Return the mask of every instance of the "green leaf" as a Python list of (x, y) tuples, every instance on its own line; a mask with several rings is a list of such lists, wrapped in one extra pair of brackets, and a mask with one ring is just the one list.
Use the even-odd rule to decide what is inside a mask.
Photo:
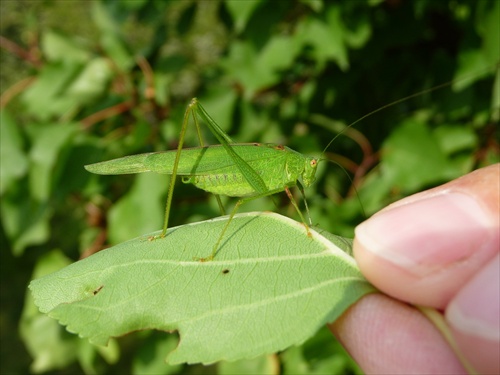
[[(100, 39), (100, 43), (103, 49), (106, 53), (113, 61), (120, 70), (125, 71), (131, 68), (134, 64), (134, 58), (129, 52), (121, 34), (120, 25), (114, 17), (110, 8), (114, 8), (110, 3), (107, 7), (103, 2), (96, 1), (92, 3), (91, 13), (92, 19), (101, 32)], [(133, 2), (123, 2), (114, 5), (130, 9), (136, 7), (138, 8), (142, 6), (141, 2), (137, 1)]]
[[(312, 46), (313, 50), (313, 56), (317, 62), (321, 69), (328, 60), (334, 60), (342, 71), (346, 71), (349, 67), (348, 54), (346, 45), (344, 40), (345, 29), (339, 7), (335, 5), (331, 5), (328, 9), (327, 13), (328, 23), (316, 18), (305, 18), (298, 23), (296, 33), (297, 38), (301, 43)], [(328, 39), (328, 43), (323, 42)]]
[(43, 243), (49, 238), (50, 232), (49, 220), (52, 214), (52, 208), (46, 203), (41, 203), (34, 200), (27, 194), (26, 180), (24, 184), (13, 184), (17, 189), (12, 189), (4, 195), (0, 209), (3, 227), (12, 247), (12, 253), (17, 256), (21, 254), (27, 246)]
[(251, 0), (241, 1), (225, 0), (225, 6), (233, 19), (235, 32), (239, 33), (244, 30), (249, 19), (251, 18), (252, 14), (262, 1), (263, 0)]
[(104, 34), (101, 38), (101, 44), (103, 48), (119, 69), (123, 71), (126, 71), (132, 68), (135, 63), (134, 57), (130, 53), (127, 49), (127, 47), (123, 41), (120, 37), (114, 34)]
[(491, 102), (492, 114), (491, 119), (494, 123), (500, 121), (500, 67), (498, 67), (496, 73), (492, 91), (492, 98)]
[[(76, 352), (78, 345), (78, 338), (70, 335), (60, 328), (62, 327), (47, 316), (40, 313), (34, 304), (31, 294), (27, 293), (25, 300), (22, 316), (20, 323), (20, 334), (28, 351), (33, 358), (31, 366), (31, 370), (36, 373), (45, 372), (66, 366), (76, 359)], [(34, 270), (33, 277), (39, 277), (56, 271), (70, 264), (70, 260), (57, 250), (53, 250), (39, 259)]]
[(266, 84), (274, 84), (280, 81), (281, 79), (280, 71), (291, 67), (301, 48), (301, 45), (297, 43), (294, 39), (288, 36), (283, 36), (279, 35), (270, 38), (268, 42), (260, 52), (258, 57), (257, 66), (259, 74), (268, 75)]
[(397, 186), (405, 191), (415, 191), (424, 186), (441, 181), (444, 177), (444, 172), (448, 166), (446, 157), (436, 139), (431, 133), (429, 127), (423, 122), (412, 119), (408, 119), (401, 124), (390, 136), (384, 144), (382, 157), (383, 171)]
[(323, 327), (316, 335), (299, 347), (292, 347), (280, 354), (282, 366), (282, 374), (287, 375), (294, 375), (305, 374), (309, 375), (318, 374), (362, 374), (361, 370), (345, 351), (341, 344), (332, 338), (332, 333), (327, 327)]
[(460, 52), (458, 60), (458, 68), (456, 71), (455, 77), (456, 81), (452, 85), (453, 90), (458, 91), (463, 90), (481, 78), (490, 74), (490, 70), (486, 69), (490, 67), (489, 63), (486, 59), (482, 49), (471, 49), (469, 50), (465, 50)]
[(103, 58), (95, 58), (85, 65), (84, 69), (80, 73), (66, 90), (66, 95), (75, 98), (80, 105), (87, 104), (95, 99), (104, 93), (113, 74), (111, 66), (108, 60)]
[(174, 350), (178, 343), (178, 338), (174, 335), (166, 335), (153, 333), (147, 340), (138, 350), (133, 360), (133, 374), (144, 375), (164, 375), (177, 373), (181, 370), (182, 366), (178, 365), (171, 366), (166, 364), (164, 358), (166, 353)]
[(114, 35), (119, 35), (120, 31), (120, 25), (117, 19), (113, 17), (113, 15), (105, 5), (103, 2), (96, 1), (92, 3), (91, 13), (92, 19), (94, 23), (99, 29), (103, 35), (107, 33)]
[(1, 132), (0, 143), (0, 195), (3, 195), (10, 185), (27, 173), (28, 165), (28, 159), (23, 149), (24, 144), (20, 129), (18, 125), (8, 112), (7, 110), (3, 109), (0, 113), (0, 134)]
[(258, 375), (279, 374), (279, 370), (280, 365), (279, 360), (275, 354), (268, 355), (264, 355), (250, 359), (244, 359), (230, 362), (222, 361), (217, 365), (218, 375)]
[(498, 64), (500, 60), (500, 48), (498, 47), (500, 44), (500, 24), (499, 20), (500, 12), (500, 2), (496, 1), (489, 4), (482, 4), (479, 14), (476, 21), (476, 28), (479, 34), (483, 37), (482, 46), (483, 53), (488, 65), (493, 64)]
[(271, 86), (279, 82), (281, 79), (280, 71), (292, 66), (295, 59), (298, 56), (301, 46), (296, 40), (288, 36), (277, 35), (270, 38), (266, 44), (261, 50), (256, 51), (254, 46), (248, 42), (236, 42), (231, 45), (228, 56), (224, 61), (227, 72), (244, 86), (249, 98), (257, 90)]
[(478, 142), (477, 137), (472, 128), (465, 128), (459, 124), (454, 126), (448, 125), (442, 125), (436, 128), (433, 133), (444, 153), (449, 155), (463, 150), (472, 149), (477, 146)]
[(38, 127), (33, 126), (32, 133), (32, 139), (33, 145), (29, 153), (31, 163), (30, 176), (30, 188), (31, 196), (38, 201), (44, 202), (48, 199), (55, 185), (58, 181), (59, 173), (57, 166), (61, 165), (64, 159), (62, 155), (66, 147), (70, 147), (72, 138), (79, 130), (78, 124), (74, 123), (59, 124), (55, 123), (53, 124), (43, 125), (39, 124)]
[(44, 55), (49, 61), (63, 61), (75, 63), (85, 63), (90, 57), (90, 52), (85, 49), (72, 38), (52, 30), (49, 30), (44, 33), (43, 32), (41, 44)]
[(135, 180), (132, 189), (110, 209), (108, 216), (108, 228), (109, 232), (108, 237), (112, 244), (116, 244), (146, 232), (161, 228), (164, 211), (164, 194), (167, 186), (167, 178), (163, 175), (148, 173), (138, 174)]
[(321, 0), (301, 0), (300, 2), (308, 6), (314, 11), (317, 13), (321, 12), (323, 10), (324, 6), (323, 1)]
[[(353, 259), (337, 246), (311, 229), (311, 237), (307, 236), (303, 225), (283, 216), (271, 213), (248, 213), (235, 216), (214, 261), (201, 262), (195, 258), (208, 256), (228, 218), (226, 217), (169, 229), (166, 238), (149, 241), (147, 236), (129, 241), (91, 256), (51, 275), (32, 281), (30, 288), (41, 311), (58, 320), (69, 330), (89, 339), (94, 344), (105, 345), (111, 337), (120, 336), (135, 330), (154, 329), (169, 331), (177, 330), (181, 337), (179, 345), (168, 357), (168, 363), (210, 363), (221, 360), (232, 361), (274, 352), (302, 343), (328, 322), (332, 322), (362, 296), (375, 290), (361, 275)], [(339, 244), (346, 245), (340, 238)]]
[(28, 113), (34, 116), (40, 121), (47, 121), (53, 116), (59, 116), (72, 111), (77, 103), (77, 99), (65, 95), (65, 90), (71, 82), (79, 73), (82, 68), (82, 64), (71, 62), (69, 63), (62, 63), (46, 64), (41, 70), (35, 83), (28, 88), (22, 95), (22, 99)]

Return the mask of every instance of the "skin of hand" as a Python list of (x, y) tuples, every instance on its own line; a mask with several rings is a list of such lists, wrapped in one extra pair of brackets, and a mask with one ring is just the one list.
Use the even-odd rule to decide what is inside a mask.
[(462, 354), (478, 373), (500, 373), (500, 163), (475, 171), (441, 186), (410, 196), (387, 207), (357, 227), (354, 242), (354, 255), (364, 276), (384, 294), (374, 294), (366, 296), (348, 310), (343, 316), (329, 327), (366, 373), (395, 373), (458, 374), (466, 372), (450, 347), (436, 328), (414, 305), (431, 307), (441, 311)]

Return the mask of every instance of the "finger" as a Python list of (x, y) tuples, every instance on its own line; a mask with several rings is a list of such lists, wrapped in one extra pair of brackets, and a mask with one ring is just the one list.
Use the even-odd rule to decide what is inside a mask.
[(446, 309), (446, 319), (454, 337), (463, 354), (478, 373), (491, 374), (500, 374), (500, 255), (497, 255), (489, 264), (467, 283), (453, 299)]
[(433, 325), (417, 309), (395, 300), (381, 294), (367, 295), (353, 306), (339, 319), (329, 327), (334, 334), (366, 374), (465, 374), (466, 372), (442, 336)]
[(354, 255), (363, 273), (371, 283), (384, 292), (398, 299), (415, 304), (444, 309), (451, 299), (474, 274), (488, 263), (499, 251), (500, 243), (499, 224), (500, 198), (500, 163), (476, 171), (449, 183), (402, 200), (378, 213), (357, 227), (354, 245)]

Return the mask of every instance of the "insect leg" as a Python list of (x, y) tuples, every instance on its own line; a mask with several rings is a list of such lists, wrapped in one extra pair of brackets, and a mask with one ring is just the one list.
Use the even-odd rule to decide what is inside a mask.
[[(309, 226), (307, 225), (306, 221), (299, 208), (297, 203), (294, 198), (288, 187), (285, 187), (285, 191), (291, 202), (297, 211), (306, 229), (307, 233), (308, 236), (311, 237), (311, 234), (309, 230)], [(310, 220), (310, 215), (309, 218)]]

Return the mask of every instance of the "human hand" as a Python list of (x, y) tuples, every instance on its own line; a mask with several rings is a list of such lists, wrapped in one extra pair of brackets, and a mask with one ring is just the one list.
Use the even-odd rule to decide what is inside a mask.
[(386, 295), (374, 294), (367, 296), (354, 305), (338, 320), (329, 327), (366, 373), (465, 373), (464, 369), (448, 344), (434, 325), (411, 304), (431, 307), (444, 312), (445, 319), (461, 352), (475, 370), (481, 373), (500, 373), (500, 163), (473, 172), (449, 183), (404, 199), (389, 206), (357, 227), (354, 243), (354, 254), (361, 270), (368, 280)]

